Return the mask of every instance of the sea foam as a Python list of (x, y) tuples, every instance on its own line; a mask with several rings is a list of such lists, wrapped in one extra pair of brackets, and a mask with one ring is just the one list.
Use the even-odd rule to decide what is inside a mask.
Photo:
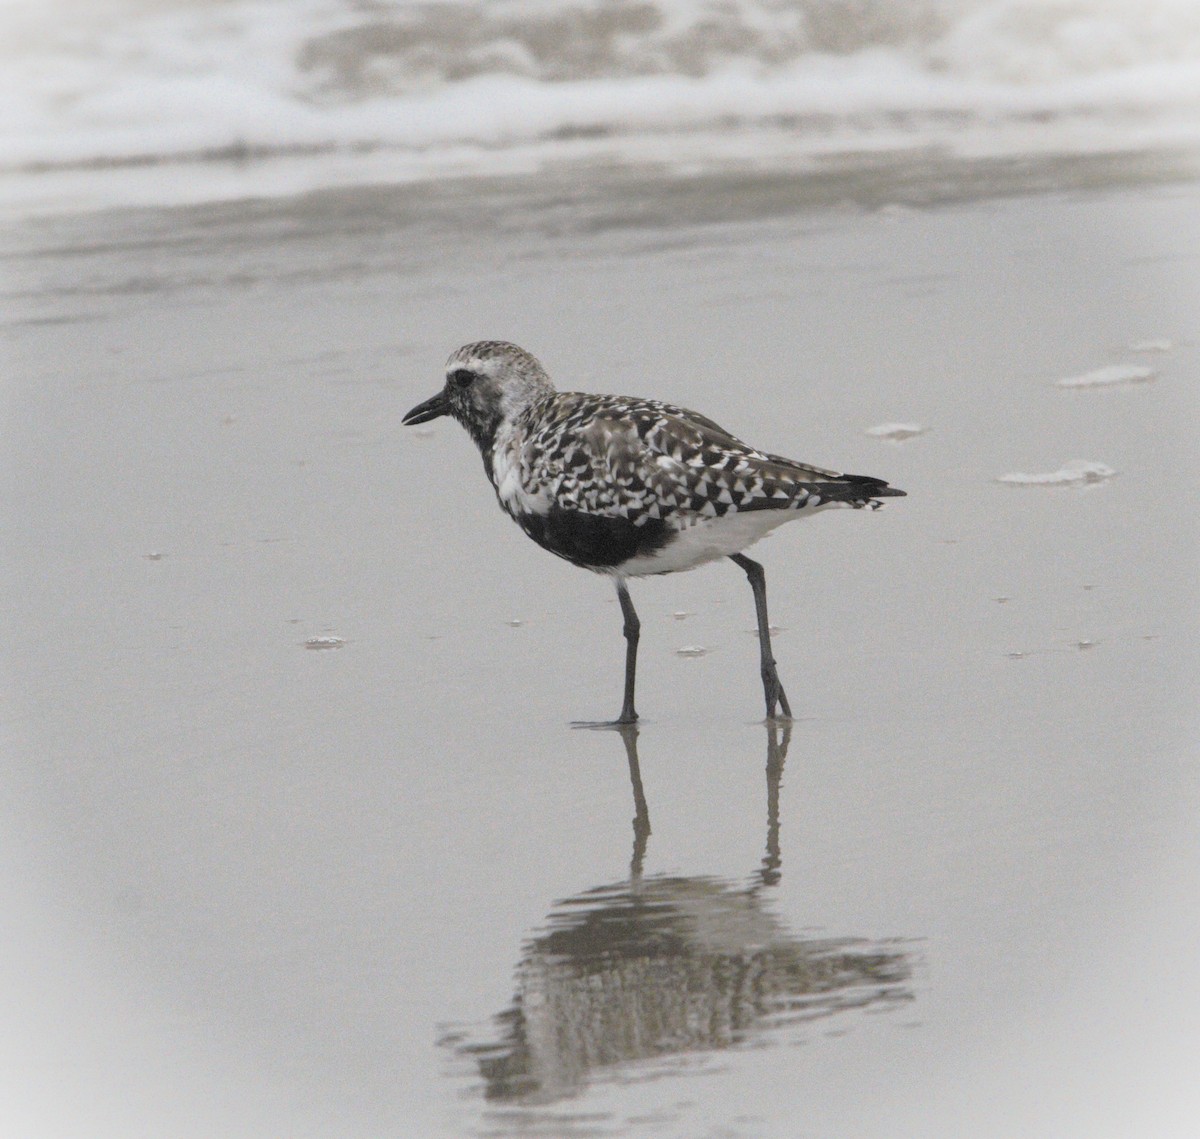
[(1144, 383), (1150, 382), (1157, 377), (1155, 371), (1148, 366), (1133, 364), (1117, 364), (1106, 366), (1078, 375), (1055, 380), (1055, 386), (1073, 389)]
[(0, 174), (27, 174), (62, 168), (149, 167), (163, 162), (300, 158), (311, 161), (369, 155), (383, 177), (406, 178), (505, 170), (516, 154), (537, 163), (589, 152), (611, 159), (693, 163), (716, 157), (770, 163), (850, 149), (886, 150), (942, 145), (973, 153), (1114, 150), (1151, 144), (1200, 145), (1200, 6), (1189, 0), (862, 0), (851, 5), (765, 0), (451, 0), (445, 3), (343, 0), (108, 0), (0, 0)]
[(1017, 486), (1078, 486), (1093, 485), (1107, 481), (1118, 473), (1106, 464), (1094, 461), (1074, 460), (1065, 464), (1058, 470), (1052, 472), (1038, 473), (1013, 472), (999, 476), (996, 481)]

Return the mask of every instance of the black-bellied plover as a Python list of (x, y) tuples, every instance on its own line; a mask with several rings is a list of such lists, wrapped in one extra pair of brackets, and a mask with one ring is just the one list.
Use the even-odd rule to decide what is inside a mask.
[(408, 412), (402, 423), (413, 426), (449, 414), (465, 427), (481, 451), (485, 470), (502, 507), (537, 544), (578, 566), (611, 576), (615, 581), (627, 643), (623, 705), (617, 723), (636, 722), (634, 690), (640, 624), (626, 584), (628, 578), (684, 571), (727, 556), (747, 574), (755, 601), (767, 718), (792, 715), (772, 654), (763, 567), (740, 552), (781, 524), (831, 506), (879, 507), (881, 498), (906, 494), (880, 479), (826, 470), (751, 448), (703, 415), (656, 400), (557, 391), (537, 358), (510, 342), (484, 341), (466, 345), (449, 356), (444, 389)]

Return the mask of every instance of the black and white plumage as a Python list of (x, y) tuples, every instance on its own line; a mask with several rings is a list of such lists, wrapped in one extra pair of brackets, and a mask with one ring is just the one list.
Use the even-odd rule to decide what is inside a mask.
[(792, 715), (771, 652), (763, 569), (741, 552), (780, 524), (833, 506), (879, 507), (881, 498), (906, 493), (876, 478), (846, 474), (809, 465), (749, 447), (704, 415), (654, 400), (557, 391), (537, 358), (509, 342), (485, 341), (465, 345), (448, 358), (444, 389), (406, 414), (406, 426), (448, 414), (460, 422), (475, 440), (502, 508), (541, 546), (576, 565), (614, 577), (624, 617), (627, 648), (624, 703), (618, 723), (635, 722), (634, 689), (639, 622), (626, 585), (626, 578), (683, 571), (728, 556), (747, 573), (755, 597), (767, 718)]

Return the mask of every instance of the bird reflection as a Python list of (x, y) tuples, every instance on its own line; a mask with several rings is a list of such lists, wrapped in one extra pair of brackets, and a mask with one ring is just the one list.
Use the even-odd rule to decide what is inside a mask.
[(585, 892), (555, 904), (542, 931), (527, 943), (515, 977), (517, 990), (510, 1007), (496, 1018), (499, 1040), (459, 1047), (477, 1061), (489, 1100), (526, 1105), (551, 1102), (581, 1091), (591, 1072), (629, 1061), (728, 1048), (760, 1031), (829, 1016), (848, 1009), (911, 1000), (909, 957), (893, 943), (881, 945), (853, 938), (796, 938), (766, 906), (767, 890), (781, 878), (779, 793), (791, 726), (767, 722), (767, 851), (747, 885), (704, 876), (644, 875), (643, 868), (651, 827), (640, 771), (636, 724), (621, 728), (634, 799), (633, 844), (629, 880)]

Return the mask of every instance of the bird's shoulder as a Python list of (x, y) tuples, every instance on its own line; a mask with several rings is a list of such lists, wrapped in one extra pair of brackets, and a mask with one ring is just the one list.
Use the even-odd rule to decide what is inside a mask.
[(572, 450), (586, 452), (597, 457), (641, 458), (646, 461), (663, 456), (693, 463), (719, 458), (730, 452), (768, 458), (704, 415), (667, 402), (646, 398), (557, 392), (536, 417), (530, 439), (544, 456), (552, 460)]

